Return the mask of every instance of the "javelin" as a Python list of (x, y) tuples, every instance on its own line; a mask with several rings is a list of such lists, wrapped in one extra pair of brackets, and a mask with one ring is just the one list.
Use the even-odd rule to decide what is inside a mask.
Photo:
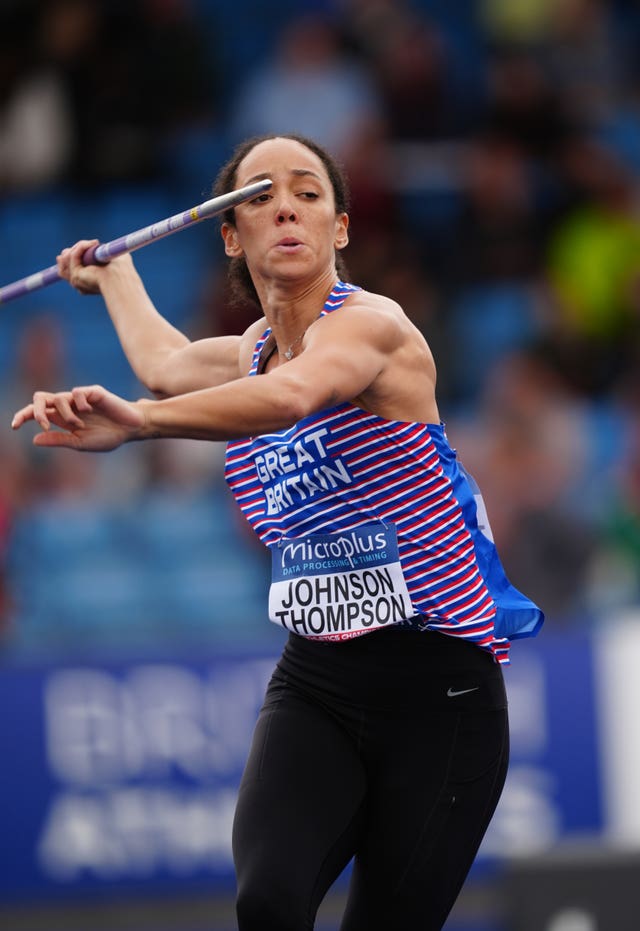
[[(108, 242), (91, 247), (82, 256), (83, 265), (104, 265), (119, 255), (133, 251), (159, 239), (168, 236), (204, 219), (220, 214), (246, 201), (272, 186), (270, 179), (264, 179), (206, 201), (185, 211)], [(0, 305), (61, 280), (58, 268), (54, 265), (0, 288)]]

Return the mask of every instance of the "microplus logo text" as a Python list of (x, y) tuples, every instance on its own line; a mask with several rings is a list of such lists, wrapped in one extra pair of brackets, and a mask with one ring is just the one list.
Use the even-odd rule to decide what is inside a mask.
[[(329, 539), (311, 538), (297, 541), (283, 545), (281, 557), (281, 564), (284, 570), (293, 563), (303, 569), (312, 569), (319, 570), (333, 568), (349, 568), (372, 561), (384, 556), (388, 541), (384, 532), (364, 536), (353, 532), (347, 535), (343, 535)], [(367, 558), (368, 554), (374, 554), (372, 558)]]

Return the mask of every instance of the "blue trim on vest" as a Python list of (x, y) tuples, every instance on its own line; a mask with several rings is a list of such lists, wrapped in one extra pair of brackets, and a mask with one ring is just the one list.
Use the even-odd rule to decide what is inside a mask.
[(444, 473), (451, 483), (457, 500), (461, 508), (464, 520), (472, 538), (478, 566), (497, 609), (494, 625), (495, 637), (511, 640), (535, 636), (545, 621), (544, 614), (537, 605), (515, 587), (508, 579), (500, 560), (495, 544), (481, 529), (478, 522), (478, 510), (476, 496), (482, 496), (475, 481), (458, 460), (455, 452), (448, 443), (443, 429), (439, 431), (429, 428), (438, 452)]

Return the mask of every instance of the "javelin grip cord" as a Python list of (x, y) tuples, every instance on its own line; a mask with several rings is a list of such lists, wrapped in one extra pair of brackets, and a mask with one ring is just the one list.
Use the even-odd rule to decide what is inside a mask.
[[(270, 179), (263, 179), (239, 189), (219, 196), (195, 206), (188, 210), (159, 221), (133, 232), (90, 248), (82, 256), (83, 265), (105, 265), (117, 256), (134, 251), (157, 240), (177, 232), (200, 221), (220, 214), (256, 196), (271, 187), (272, 183)], [(54, 265), (18, 280), (0, 288), (0, 305), (61, 280), (58, 268)]]

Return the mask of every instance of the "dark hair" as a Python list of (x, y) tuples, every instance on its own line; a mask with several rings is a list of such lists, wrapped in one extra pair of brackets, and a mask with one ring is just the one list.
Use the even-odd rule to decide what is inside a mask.
[[(281, 138), (293, 140), (304, 146), (316, 155), (324, 165), (332, 187), (334, 195), (336, 214), (348, 212), (350, 195), (347, 179), (336, 159), (317, 143), (307, 137), (294, 133), (268, 134), (252, 137), (239, 144), (228, 161), (220, 170), (213, 186), (213, 195), (217, 196), (235, 190), (238, 168), (245, 157), (259, 144), (269, 140)], [(259, 305), (258, 296), (245, 261), (241, 258), (230, 259), (228, 274), (231, 298), (243, 302), (248, 300)], [(346, 264), (341, 254), (336, 250), (336, 269), (341, 280), (349, 281)], [(221, 216), (221, 222), (235, 225), (235, 209), (231, 208)]]

